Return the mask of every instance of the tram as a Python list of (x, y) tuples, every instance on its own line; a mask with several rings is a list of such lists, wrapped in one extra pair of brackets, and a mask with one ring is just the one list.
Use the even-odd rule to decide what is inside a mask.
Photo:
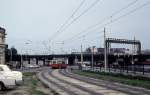
[(66, 60), (62, 58), (58, 58), (60, 59), (55, 59), (51, 60), (49, 66), (53, 69), (66, 69), (68, 64)]

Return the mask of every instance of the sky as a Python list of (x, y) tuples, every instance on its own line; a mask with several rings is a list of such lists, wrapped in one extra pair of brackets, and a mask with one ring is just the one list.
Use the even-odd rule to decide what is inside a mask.
[[(84, 49), (88, 47), (94, 46), (99, 47), (103, 47), (103, 31), (105, 26), (106, 32), (106, 37), (112, 38), (129, 39), (134, 39), (134, 36), (138, 40), (140, 40), (142, 44), (142, 49), (150, 49), (149, 39), (150, 33), (150, 0), (0, 0), (0, 26), (6, 29), (6, 42), (9, 46), (9, 48), (13, 46), (17, 49), (19, 53), (38, 54), (64, 53), (69, 53), (72, 51), (80, 51), (81, 43)], [(114, 47), (132, 47), (128, 45), (112, 45)]]

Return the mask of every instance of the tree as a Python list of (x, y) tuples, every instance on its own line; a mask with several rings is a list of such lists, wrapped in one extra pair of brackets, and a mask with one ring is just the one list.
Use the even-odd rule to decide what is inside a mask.
[(86, 48), (85, 52), (90, 53), (92, 52), (92, 48), (96, 48), (96, 46), (94, 46)]
[(12, 47), (11, 47), (10, 51), (11, 55), (17, 55), (18, 53), (16, 48)]
[(8, 62), (10, 58), (9, 59), (10, 53), (10, 49), (8, 49), (8, 45), (6, 45), (5, 48), (5, 58), (6, 62)]
[(91, 48), (89, 47), (87, 48), (86, 48), (85, 52), (86, 52), (90, 53), (91, 52)]

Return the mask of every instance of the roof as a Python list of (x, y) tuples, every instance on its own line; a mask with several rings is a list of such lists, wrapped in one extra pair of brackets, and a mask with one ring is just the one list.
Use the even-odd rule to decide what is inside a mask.
[(3, 68), (7, 67), (7, 65), (1, 64), (0, 63), (0, 67), (5, 67)]

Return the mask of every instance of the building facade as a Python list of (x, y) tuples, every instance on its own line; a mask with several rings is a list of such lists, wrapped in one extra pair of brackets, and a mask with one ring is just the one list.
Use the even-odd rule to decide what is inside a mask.
[(0, 27), (0, 64), (5, 64), (5, 34), (6, 36), (5, 29), (4, 28)]

